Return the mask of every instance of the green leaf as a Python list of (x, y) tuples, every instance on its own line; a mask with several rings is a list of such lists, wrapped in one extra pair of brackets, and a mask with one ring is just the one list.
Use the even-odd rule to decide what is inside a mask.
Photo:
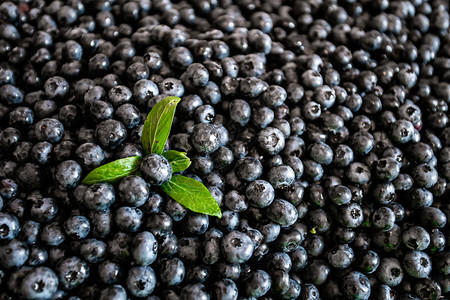
[(169, 151), (165, 151), (162, 155), (171, 163), (172, 169), (174, 173), (180, 172), (185, 170), (190, 166), (191, 162), (189, 158), (187, 157), (185, 152), (180, 152), (173, 150), (167, 150)]
[(202, 213), (221, 218), (222, 214), (217, 201), (212, 196), (207, 188), (201, 183), (191, 178), (179, 175), (174, 175), (169, 181), (161, 186), (164, 191), (177, 202), (183, 205), (192, 211), (199, 213)]
[(162, 154), (164, 147), (169, 135), (176, 107), (181, 99), (173, 96), (170, 96), (165, 98), (154, 106), (148, 115), (143, 127), (141, 139), (143, 148), (146, 154)]
[(97, 183), (106, 182), (113, 183), (124, 177), (131, 175), (135, 172), (139, 170), (139, 167), (142, 160), (142, 156), (134, 156), (117, 160), (97, 168), (92, 171), (86, 176), (82, 182), (84, 184), (93, 184)]

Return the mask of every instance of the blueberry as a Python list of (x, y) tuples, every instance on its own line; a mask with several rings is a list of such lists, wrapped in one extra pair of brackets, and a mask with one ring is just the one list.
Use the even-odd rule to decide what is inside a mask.
[(392, 229), (396, 221), (394, 212), (389, 208), (387, 207), (381, 207), (376, 210), (375, 211), (372, 216), (372, 223), (375, 228), (379, 230), (386, 231), (388, 231)]
[(235, 230), (233, 230), (224, 236), (221, 242), (221, 247), (222, 253), (225, 259), (230, 263), (242, 263), (248, 260), (252, 256), (254, 249), (253, 243), (249, 237), (243, 233)]
[(181, 291), (181, 297), (182, 299), (191, 300), (195, 299), (208, 300), (210, 299), (210, 295), (207, 291), (204, 285), (200, 283), (195, 283), (197, 284), (189, 284), (185, 285), (183, 289)]
[(371, 173), (369, 169), (365, 164), (358, 162), (354, 162), (349, 165), (349, 166), (347, 170), (346, 175), (349, 181), (353, 183), (359, 184), (363, 184), (368, 182), (369, 181), (371, 177)]
[(238, 288), (235, 283), (231, 279), (225, 278), (218, 280), (214, 282), (213, 287), (213, 295), (215, 299), (222, 300), (234, 300), (238, 299)]
[(135, 262), (140, 265), (144, 266), (152, 264), (156, 260), (158, 251), (158, 243), (152, 233), (145, 231), (139, 233), (134, 237), (133, 242), (133, 246), (132, 255)]
[(78, 162), (82, 167), (88, 169), (86, 170), (91, 170), (101, 166), (105, 159), (105, 153), (102, 148), (98, 145), (94, 143), (83, 143), (77, 148), (75, 152), (76, 158)]
[(207, 104), (203, 105), (201, 105), (196, 108), (194, 113), (195, 119), (197, 122), (202, 123), (210, 123), (214, 121), (215, 114), (215, 110), (214, 109), (211, 105)]
[(390, 287), (394, 287), (400, 284), (403, 279), (404, 275), (403, 270), (400, 263), (397, 259), (388, 257), (382, 259), (378, 268), (376, 272), (376, 276), (378, 280), (379, 280), (384, 284), (388, 285)]
[(251, 114), (251, 108), (249, 104), (245, 101), (241, 99), (236, 99), (231, 102), (229, 108), (230, 118), (235, 122), (242, 126), (246, 125), (249, 121)]
[(145, 157), (142, 161), (140, 167), (144, 179), (145, 179), (151, 184), (159, 186), (169, 181), (172, 175), (172, 168), (167, 159), (160, 155), (156, 154), (150, 154)]
[(416, 166), (412, 169), (411, 174), (413, 178), (415, 183), (420, 187), (425, 188), (430, 188), (434, 185), (435, 185), (438, 179), (438, 173), (434, 167), (429, 165), (430, 164), (421, 164)]
[(82, 202), (87, 208), (96, 210), (100, 211), (108, 209), (115, 201), (115, 192), (113, 186), (107, 183), (98, 183), (88, 187), (85, 192), (83, 198)]
[(44, 83), (44, 87), (45, 95), (51, 99), (60, 99), (64, 97), (69, 90), (69, 83), (62, 77), (58, 76), (55, 76), (50, 78)]
[(136, 266), (128, 270), (128, 275), (126, 279), (126, 286), (130, 294), (135, 297), (146, 297), (150, 295), (153, 291), (156, 285), (156, 276), (154, 270), (149, 266)]
[(116, 109), (115, 114), (116, 118), (127, 128), (130, 129), (135, 127), (138, 126), (141, 120), (141, 116), (139, 111), (137, 107), (132, 104), (128, 103), (126, 103), (121, 105)]
[(194, 126), (193, 131), (191, 137), (191, 141), (192, 145), (197, 152), (201, 155), (207, 155), (212, 153), (218, 149), (220, 145), (219, 144), (219, 134), (213, 125), (208, 124), (204, 123), (201, 123)]
[(208, 83), (209, 79), (209, 73), (206, 67), (199, 63), (193, 63), (188, 66), (184, 74), (185, 74), (186, 78), (188, 81), (188, 83), (195, 87), (200, 87), (204, 86)]
[(16, 239), (11, 239), (6, 243), (1, 245), (0, 252), (1, 253), (0, 258), (0, 265), (6, 269), (23, 266), (27, 260), (29, 256), (29, 251), (28, 246), (24, 243)]
[(195, 234), (197, 235), (202, 234), (208, 229), (209, 223), (209, 219), (208, 215), (204, 214), (194, 213), (189, 213), (185, 219), (186, 229), (190, 234)]
[(305, 269), (305, 273), (308, 273), (305, 277), (305, 281), (314, 284), (315, 286), (319, 286), (326, 282), (330, 274), (330, 269), (328, 265), (327, 265), (325, 261), (318, 259), (314, 259)]
[(262, 270), (256, 270), (247, 276), (244, 280), (245, 280), (245, 293), (247, 297), (256, 298), (260, 297), (266, 294), (270, 290), (272, 283), (272, 281), (268, 273)]
[(92, 213), (90, 216), (93, 236), (97, 238), (103, 238), (107, 236), (111, 233), (111, 229), (113, 221), (112, 219), (113, 219), (111, 212), (107, 210), (105, 211), (92, 211)]
[(108, 243), (108, 249), (114, 260), (120, 262), (127, 261), (131, 260), (131, 251), (130, 247), (132, 242), (132, 237), (129, 235), (125, 233), (121, 232), (117, 232), (114, 236)]
[(295, 223), (298, 217), (298, 213), (294, 206), (286, 200), (279, 199), (275, 199), (267, 208), (266, 213), (268, 218), (274, 222), (284, 226), (289, 226)]
[(273, 86), (270, 86), (263, 92), (261, 96), (264, 103), (266, 105), (271, 108), (273, 108), (279, 106), (284, 103), (287, 97), (287, 93), (285, 89), (280, 86), (275, 85), (271, 85)]
[(80, 165), (76, 162), (72, 160), (67, 160), (57, 165), (54, 175), (54, 179), (58, 187), (62, 189), (72, 189), (76, 187), (81, 179), (81, 174), (82, 170)]
[(89, 274), (89, 266), (82, 260), (75, 256), (71, 256), (60, 261), (56, 267), (56, 269), (60, 285), (66, 290), (70, 290), (75, 288), (80, 285), (88, 278)]
[(114, 219), (116, 225), (121, 231), (128, 232), (137, 232), (139, 229), (142, 223), (143, 214), (141, 210), (137, 208), (124, 206), (116, 209)]
[(23, 102), (23, 95), (21, 91), (16, 87), (10, 84), (5, 84), (0, 87), (0, 91), (2, 95), (0, 98), (1, 99), (3, 103), (7, 103), (8, 105), (13, 106), (17, 105)]
[(414, 128), (412, 123), (406, 120), (402, 119), (396, 121), (391, 125), (391, 129), (389, 133), (391, 138), (393, 141), (401, 144), (409, 142), (412, 139), (414, 131)]
[[(288, 201), (295, 206), (297, 206), (302, 203), (302, 202), (304, 198), (304, 188), (298, 181), (294, 181), (294, 183), (286, 188), (283, 192), (283, 197)], [(300, 215), (299, 213), (299, 217), (301, 217)]]
[(0, 183), (0, 196), (5, 197), (3, 198), (9, 199), (13, 197), (17, 194), (18, 190), (18, 185), (14, 180), (4, 178), (6, 179), (1, 180)]
[(343, 291), (346, 296), (353, 299), (369, 299), (371, 292), (371, 288), (369, 280), (365, 275), (359, 272), (354, 271), (351, 272), (343, 278)]
[(121, 145), (127, 137), (127, 133), (126, 128), (120, 121), (111, 119), (103, 121), (97, 125), (95, 132), (95, 136), (100, 146), (109, 149), (114, 149)]
[(363, 213), (361, 207), (361, 206), (356, 203), (348, 203), (350, 204), (340, 206), (337, 213), (337, 218), (339, 222), (340, 222), (342, 226), (350, 228), (355, 228), (361, 225), (363, 221)]
[(107, 284), (113, 284), (117, 282), (118, 282), (122, 275), (122, 271), (119, 264), (111, 261), (110, 260), (106, 260), (98, 264), (98, 272), (99, 280), (104, 283)]
[(102, 290), (99, 299), (104, 300), (108, 299), (121, 300), (126, 300), (127, 298), (127, 294), (125, 289), (120, 285), (112, 285), (114, 286), (107, 287)]
[(424, 279), (419, 281), (414, 284), (413, 288), (413, 292), (418, 295), (419, 299), (430, 299), (437, 298), (441, 297), (442, 290), (440, 286), (437, 282), (432, 279), (428, 278), (424, 278)]
[(407, 274), (413, 277), (418, 278), (425, 278), (430, 274), (432, 266), (431, 265), (431, 261), (429, 257), (425, 252), (419, 251), (409, 251), (404, 255), (403, 259), (402, 264)]
[(172, 256), (177, 253), (179, 248), (178, 244), (178, 240), (176, 236), (172, 233), (163, 236), (159, 238), (159, 255), (163, 257)]
[(146, 202), (150, 195), (150, 187), (141, 177), (137, 176), (128, 176), (120, 181), (118, 188), (118, 195), (120, 200), (126, 204), (132, 206), (140, 207)]
[(179, 257), (187, 262), (193, 263), (197, 262), (200, 258), (200, 248), (201, 244), (198, 238), (196, 237), (182, 237), (178, 242), (178, 253)]
[(331, 187), (328, 191), (328, 199), (330, 200), (334, 203), (338, 205), (348, 204), (352, 199), (352, 194), (351, 190), (347, 187), (343, 185), (336, 185)]
[(261, 176), (262, 172), (262, 165), (260, 161), (252, 157), (246, 157), (237, 161), (235, 165), (235, 171), (238, 177), (243, 180), (250, 182), (251, 182), (257, 179)]
[(176, 258), (171, 258), (162, 262), (158, 276), (163, 284), (167, 286), (176, 286), (180, 284), (184, 280), (186, 272), (184, 264), (180, 259)]
[(9, 114), (9, 124), (14, 127), (20, 128), (22, 127), (26, 127), (33, 124), (34, 120), (34, 111), (27, 107), (21, 106), (14, 108)]
[(320, 235), (308, 235), (303, 243), (303, 245), (309, 256), (313, 257), (317, 257), (321, 255), (324, 251), (325, 243), (324, 238)]
[(279, 269), (288, 272), (291, 270), (292, 264), (290, 257), (285, 253), (281, 252), (276, 252), (269, 254), (267, 258), (267, 268), (270, 272)]
[(80, 247), (80, 253), (83, 259), (90, 263), (98, 263), (102, 261), (106, 258), (107, 254), (107, 246), (103, 241), (95, 239), (87, 239), (82, 242), (82, 243)]
[(46, 245), (53, 246), (57, 246), (64, 242), (66, 238), (64, 232), (64, 230), (61, 225), (57, 222), (53, 222), (43, 226), (41, 233), (40, 231), (40, 238)]
[(57, 214), (58, 210), (58, 205), (55, 199), (47, 197), (40, 199), (34, 203), (33, 204), (30, 213), (32, 218), (36, 221), (41, 222), (45, 222), (49, 221), (54, 218)]
[(170, 96), (182, 97), (183, 96), (185, 91), (184, 87), (182, 83), (179, 79), (173, 78), (167, 78), (160, 82), (159, 85), (160, 94), (164, 94)]
[(164, 212), (168, 214), (174, 221), (179, 221), (183, 219), (186, 215), (187, 214), (187, 210), (185, 207), (174, 200), (170, 198), (165, 202), (164, 211)]
[(324, 171), (322, 165), (312, 160), (305, 160), (303, 161), (304, 169), (304, 173), (305, 179), (312, 181), (318, 181), (323, 177), (324, 173)]
[(295, 174), (293, 169), (290, 167), (286, 165), (279, 165), (281, 166), (276, 166), (271, 168), (268, 172), (268, 180), (272, 186), (276, 189), (281, 189), (286, 187), (290, 185), (294, 182), (295, 178)]
[(378, 254), (375, 252), (371, 250), (366, 250), (362, 252), (360, 257), (358, 257), (359, 265), (359, 267), (363, 273), (367, 274), (371, 274), (375, 272), (379, 266), (380, 262), (380, 258)]
[(17, 218), (13, 215), (8, 213), (2, 212), (0, 212), (0, 239), (5, 240), (10, 240), (14, 238), (18, 235), (20, 228), (19, 222)]
[(239, 216), (239, 214), (230, 210), (224, 210), (222, 214), (222, 218), (218, 220), (216, 220), (216, 224), (221, 230), (226, 231), (228, 232), (233, 230), (236, 229), (240, 221)]
[(396, 251), (400, 248), (401, 244), (401, 230), (399, 226), (395, 224), (390, 231), (377, 231), (372, 237), (372, 241), (375, 246), (383, 251), (387, 253), (391, 253)]
[(157, 237), (163, 236), (166, 235), (171, 234), (173, 226), (173, 221), (171, 217), (167, 214), (163, 212), (155, 212), (149, 214), (146, 221), (145, 226), (151, 233)]
[(259, 145), (263, 151), (270, 155), (274, 155), (279, 153), (285, 146), (285, 137), (282, 131), (277, 128), (271, 127), (267, 127), (260, 131), (258, 135), (258, 141)]
[(61, 139), (64, 133), (64, 128), (60, 121), (56, 119), (50, 118), (45, 118), (38, 122), (35, 126), (35, 132), (36, 138), (40, 141), (47, 141), (52, 143), (59, 142)]
[(35, 244), (38, 238), (39, 231), (41, 226), (40, 223), (29, 220), (27, 220), (22, 224), (19, 236), (18, 235), (19, 240), (20, 240), (29, 245), (31, 244)]
[(28, 299), (48, 299), (52, 297), (56, 292), (58, 288), (58, 283), (59, 283), (57, 275), (51, 269), (47, 267), (42, 266), (36, 268), (32, 270), (27, 274), (23, 278), (20, 285), (20, 289), (22, 296)]
[(425, 207), (422, 209), (421, 216), (421, 222), (424, 227), (435, 228), (441, 228), (445, 226), (447, 221), (446, 215), (438, 208), (434, 207)]

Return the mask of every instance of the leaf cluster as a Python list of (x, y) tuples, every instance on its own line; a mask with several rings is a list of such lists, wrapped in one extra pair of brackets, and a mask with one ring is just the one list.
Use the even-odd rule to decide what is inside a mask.
[[(165, 98), (160, 102), (155, 105), (148, 115), (143, 127), (141, 139), (143, 149), (145, 154), (158, 154), (164, 156), (170, 163), (172, 167), (173, 173), (179, 173), (185, 170), (190, 166), (191, 162), (186, 153), (173, 150), (164, 151), (164, 147), (169, 136), (177, 104), (179, 103), (180, 98), (171, 96)], [(207, 214), (213, 216), (221, 217), (221, 211), (216, 201), (205, 186), (201, 183), (191, 178), (176, 174), (166, 183), (161, 186), (162, 190), (175, 200), (194, 212)], [(140, 156), (133, 156), (114, 161), (99, 167), (90, 172), (81, 183), (88, 184), (92, 184), (104, 182), (115, 183), (124, 177), (139, 173), (140, 168), (140, 164), (143, 158)]]

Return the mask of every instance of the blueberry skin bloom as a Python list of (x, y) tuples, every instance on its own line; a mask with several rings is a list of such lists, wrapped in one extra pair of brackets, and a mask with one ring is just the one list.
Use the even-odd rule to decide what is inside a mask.
[(254, 246), (249, 236), (239, 231), (233, 230), (223, 237), (221, 243), (222, 253), (225, 259), (230, 263), (242, 263), (250, 259), (252, 255), (254, 250)]
[(169, 181), (172, 176), (172, 168), (170, 164), (166, 158), (160, 155), (156, 154), (152, 154), (145, 156), (140, 165), (140, 169), (144, 178), (152, 185), (160, 186), (165, 183)]
[(21, 292), (23, 297), (27, 299), (47, 299), (51, 298), (53, 294), (57, 291), (59, 281), (56, 274), (50, 269), (46, 267), (37, 267), (30, 272), (22, 279), (20, 287)]
[(17, 218), (14, 215), (6, 213), (0, 212), (0, 240), (8, 240), (12, 239), (17, 236), (20, 230), (19, 222)]
[(126, 280), (126, 285), (131, 295), (137, 297), (146, 297), (150, 295), (153, 291), (156, 285), (156, 276), (154, 270), (149, 266), (136, 266), (131, 268), (128, 272), (128, 276)]
[(368, 299), (371, 293), (371, 289), (370, 285), (369, 280), (365, 275), (359, 272), (353, 271), (343, 278), (343, 289), (345, 293), (349, 299)]

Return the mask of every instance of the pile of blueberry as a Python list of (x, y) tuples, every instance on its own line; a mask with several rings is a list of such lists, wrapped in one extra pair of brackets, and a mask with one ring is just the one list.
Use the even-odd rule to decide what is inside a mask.
[[(449, 121), (450, 85), (450, 58), (449, 1), (442, 0), (166, 0), (7, 0), (0, 3), (0, 299), (188, 300), (221, 299), (396, 299), (449, 299), (450, 289), (450, 191), (450, 128)], [(221, 207), (222, 218), (191, 212), (138, 175), (128, 176), (116, 183), (81, 184), (81, 180), (93, 169), (120, 158), (142, 155), (141, 132), (147, 113), (166, 96), (181, 97), (166, 148), (186, 152), (193, 164), (183, 174), (203, 182)]]

